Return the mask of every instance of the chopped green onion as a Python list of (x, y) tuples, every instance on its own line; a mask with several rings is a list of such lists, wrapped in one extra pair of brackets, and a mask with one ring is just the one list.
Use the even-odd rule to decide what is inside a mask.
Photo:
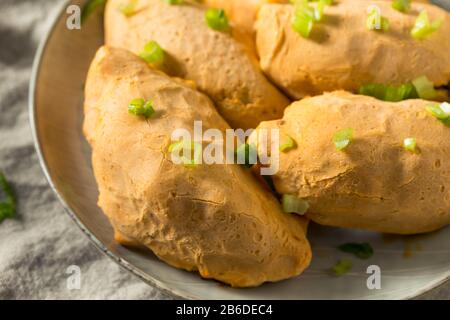
[(380, 11), (375, 8), (373, 8), (368, 14), (367, 20), (366, 22), (366, 26), (368, 30), (377, 30), (388, 31), (389, 27), (389, 20), (385, 17), (381, 16)]
[(402, 101), (402, 100), (415, 98), (417, 97), (417, 93), (412, 83), (406, 83), (396, 88), (388, 87), (385, 98), (386, 101)]
[(396, 102), (408, 99), (413, 99), (420, 98), (430, 100), (432, 100), (436, 97), (437, 93), (434, 87), (434, 85), (426, 76), (422, 76), (410, 82), (399, 86), (394, 86), (379, 84), (368, 84), (360, 87), (359, 92), (360, 94), (374, 97), (380, 100), (387, 101)]
[(183, 3), (183, 0), (165, 0), (163, 1), (170, 5), (178, 5)]
[(386, 101), (396, 102), (417, 97), (417, 93), (412, 83), (407, 83), (397, 87), (391, 86), (387, 86), (386, 89), (385, 95), (383, 100)]
[(292, 137), (288, 136), (287, 137), (287, 141), (280, 145), (279, 150), (282, 152), (286, 152), (294, 148), (295, 148), (296, 144), (295, 140)]
[(239, 146), (236, 152), (237, 158), (237, 163), (245, 165), (247, 167), (251, 167), (255, 164), (257, 163), (257, 149), (255, 144), (250, 144), (244, 143)]
[(404, 13), (409, 11), (411, 7), (411, 0), (394, 0), (392, 4), (392, 8), (393, 8), (396, 10)]
[[(184, 166), (193, 168), (194, 167), (201, 163), (202, 155), (202, 145), (198, 142), (193, 141), (189, 140), (183, 140), (171, 144), (168, 149), (169, 153), (175, 156), (174, 152), (179, 152), (183, 149), (183, 155), (180, 159)], [(189, 153), (189, 157), (186, 156), (185, 153)]]
[(427, 109), (432, 115), (441, 120), (450, 117), (450, 104), (446, 102), (445, 102), (441, 104), (437, 104), (429, 105), (427, 108)]
[(314, 12), (312, 16), (306, 9), (304, 10), (296, 10), (292, 25), (292, 28), (304, 38), (308, 38), (313, 28), (314, 22)]
[(83, 24), (92, 13), (101, 6), (105, 4), (106, 0), (89, 0), (83, 7), (81, 11), (81, 23)]
[(208, 9), (205, 13), (205, 19), (207, 24), (211, 29), (219, 31), (226, 31), (230, 28), (229, 24), (228, 19), (224, 10), (222, 9)]
[(324, 15), (324, 11), (326, 6), (329, 5), (327, 0), (319, 0), (317, 6), (314, 11), (315, 20), (318, 21), (322, 21)]
[(287, 213), (295, 213), (300, 215), (304, 215), (308, 210), (310, 206), (308, 202), (293, 195), (285, 194), (282, 197), (282, 207), (284, 212)]
[(134, 99), (129, 103), (128, 110), (130, 114), (133, 114), (137, 116), (142, 116), (146, 118), (148, 118), (152, 117), (155, 113), (155, 111), (153, 107), (153, 103), (151, 100), (147, 101), (141, 98), (137, 99)]
[(322, 20), (324, 15), (324, 10), (326, 6), (332, 4), (333, 1), (327, 0), (319, 0), (317, 6), (315, 7), (310, 6), (307, 0), (299, 0), (293, 2), (295, 5), (295, 10), (294, 17), (292, 22), (292, 26), (293, 30), (300, 34), (302, 37), (307, 38), (309, 37), (314, 25), (314, 23)]
[(340, 259), (337, 264), (333, 267), (332, 272), (333, 270), (334, 275), (339, 276), (345, 275), (347, 272), (351, 270), (352, 266), (352, 262), (350, 260), (344, 259)]
[(347, 253), (350, 253), (361, 259), (368, 259), (373, 256), (374, 252), (373, 248), (372, 247), (369, 243), (347, 243), (342, 245), (341, 245), (337, 248), (340, 250)]
[(359, 92), (362, 96), (363, 95), (374, 97), (380, 100), (385, 100), (387, 86), (380, 84), (368, 84), (360, 87)]
[(416, 138), (411, 137), (404, 139), (403, 145), (405, 150), (415, 153), (416, 151), (417, 143)]
[(163, 62), (165, 57), (165, 53), (164, 51), (156, 41), (149, 41), (144, 47), (143, 51), (138, 55), (148, 63), (156, 66), (161, 65)]
[(443, 23), (443, 19), (442, 18), (434, 21), (430, 23), (426, 10), (423, 10), (419, 15), (416, 20), (413, 28), (411, 31), (411, 35), (414, 39), (421, 40), (427, 37), (431, 34), (439, 29)]
[(351, 142), (353, 138), (354, 131), (350, 128), (346, 128), (348, 129), (343, 129), (336, 132), (333, 137), (333, 142), (335, 145), (336, 149), (341, 151), (345, 149)]
[(4, 190), (3, 191), (5, 197), (4, 201), (0, 202), (0, 223), (4, 220), (8, 218), (12, 218), (15, 216), (16, 212), (16, 201), (13, 190), (12, 189), (10, 185), (7, 181), (3, 173), (4, 172), (0, 172), (0, 190)]
[(128, 0), (128, 3), (126, 4), (122, 4), (119, 8), (119, 9), (122, 13), (124, 15), (127, 17), (129, 17), (135, 14), (136, 12), (136, 8), (137, 0)]
[(440, 104), (441, 111), (442, 109), (446, 114), (450, 116), (450, 103), (446, 102), (444, 102)]
[(439, 104), (431, 104), (426, 107), (426, 110), (433, 116), (446, 125), (450, 125), (450, 104), (446, 102)]
[(374, 97), (380, 100), (394, 102), (396, 102), (408, 99), (417, 98), (418, 96), (416, 91), (412, 83), (408, 83), (398, 86), (392, 86), (380, 84), (371, 84), (365, 85), (360, 87), (359, 92), (360, 94)]
[(422, 99), (428, 100), (432, 100), (437, 97), (437, 93), (435, 89), (434, 90), (434, 85), (426, 76), (422, 76), (412, 81), (412, 83), (414, 86), (417, 92), (418, 96)]

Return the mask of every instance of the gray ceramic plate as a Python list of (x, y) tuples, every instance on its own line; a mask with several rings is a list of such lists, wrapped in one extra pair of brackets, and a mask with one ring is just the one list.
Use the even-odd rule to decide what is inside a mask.
[[(387, 237), (379, 234), (312, 226), (309, 235), (313, 248), (314, 256), (311, 267), (302, 275), (297, 278), (252, 289), (233, 289), (213, 281), (202, 280), (198, 275), (171, 268), (149, 253), (135, 252), (114, 243), (112, 229), (108, 221), (96, 204), (98, 193), (90, 162), (90, 149), (81, 132), (83, 117), (82, 107), (83, 99), (83, 87), (88, 67), (97, 49), (103, 43), (101, 13), (92, 15), (81, 30), (70, 31), (66, 27), (66, 16), (65, 10), (69, 3), (81, 4), (85, 1), (69, 1), (62, 4), (61, 11), (37, 54), (30, 89), (30, 116), (37, 150), (45, 173), (51, 185), (70, 215), (90, 239), (104, 252), (122, 266), (146, 282), (178, 297), (197, 299), (403, 299), (417, 296), (446, 281), (450, 276), (450, 227), (432, 234), (412, 237)], [(336, 245), (350, 241), (369, 242), (374, 246), (375, 255), (367, 261), (357, 260), (335, 249)], [(379, 265), (382, 273), (382, 290), (369, 290), (366, 285), (367, 277), (366, 270), (369, 265)], [(329, 269), (342, 257), (353, 259), (354, 266), (351, 272), (340, 278), (330, 276)], [(450, 7), (450, 0), (440, 1)]]

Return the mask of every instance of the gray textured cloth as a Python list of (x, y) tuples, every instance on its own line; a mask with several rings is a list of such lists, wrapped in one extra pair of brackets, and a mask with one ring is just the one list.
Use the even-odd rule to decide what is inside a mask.
[[(158, 292), (121, 268), (95, 248), (67, 215), (49, 187), (41, 171), (33, 145), (28, 119), (27, 101), (32, 62), (37, 45), (55, 14), (55, 10), (62, 5), (60, 0), (0, 0), (0, 170), (4, 171), (16, 191), (18, 198), (18, 215), (16, 219), (4, 221), (0, 226), (0, 299), (152, 299), (165, 298)], [(68, 290), (66, 269), (71, 265), (78, 265), (81, 270), (81, 290)]]
[[(155, 299), (168, 298), (123, 270), (96, 249), (64, 212), (63, 208), (56, 199), (43, 176), (34, 149), (28, 121), (27, 100), (31, 65), (35, 50), (39, 41), (60, 4), (60, 0), (0, 0), (0, 170), (4, 171), (14, 187), (18, 196), (18, 217), (13, 220), (7, 220), (0, 225), (0, 299)], [(81, 267), (82, 279), (80, 290), (68, 290), (66, 269), (72, 264)], [(423, 298), (450, 298), (450, 284), (428, 294)]]

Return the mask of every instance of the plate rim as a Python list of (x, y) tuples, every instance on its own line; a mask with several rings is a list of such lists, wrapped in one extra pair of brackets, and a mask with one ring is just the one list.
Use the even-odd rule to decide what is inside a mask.
[[(41, 63), (45, 54), (48, 44), (56, 28), (56, 26), (65, 12), (65, 8), (74, 0), (63, 0), (60, 5), (61, 7), (55, 11), (51, 21), (42, 36), (35, 54), (32, 65), (28, 95), (28, 104), (29, 122), (34, 148), (38, 157), (39, 163), (49, 186), (61, 204), (64, 210), (72, 220), (94, 245), (100, 251), (125, 270), (129, 272), (148, 285), (175, 299), (183, 299), (198, 300), (200, 298), (173, 287), (163, 282), (158, 280), (137, 268), (131, 263), (121, 258), (111, 251), (93, 234), (87, 229), (72, 209), (67, 203), (56, 187), (50, 174), (41, 146), (37, 129), (36, 106), (36, 100), (35, 98), (38, 78), (41, 70)], [(398, 300), (406, 300), (419, 298), (430, 291), (443, 285), (450, 281), (450, 270), (447, 275), (442, 278), (432, 282), (412, 294), (398, 298)], [(173, 268), (167, 264), (166, 268)]]

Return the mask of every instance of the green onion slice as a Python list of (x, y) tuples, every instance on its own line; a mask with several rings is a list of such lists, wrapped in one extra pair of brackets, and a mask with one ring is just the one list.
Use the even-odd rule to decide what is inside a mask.
[(351, 270), (352, 266), (352, 262), (350, 260), (344, 259), (340, 259), (337, 264), (333, 267), (332, 272), (333, 270), (334, 275), (339, 276), (345, 275), (345, 274)]
[(380, 11), (375, 8), (373, 8), (368, 14), (366, 22), (366, 26), (368, 30), (384, 31), (388, 31), (389, 29), (389, 20), (385, 17), (381, 16)]
[(137, 98), (139, 99), (133, 99), (129, 104), (128, 109), (129, 113), (138, 116), (142, 116), (146, 118), (148, 118), (152, 117), (155, 113), (155, 111), (153, 107), (153, 102), (150, 100), (146, 101), (141, 98)]
[(439, 29), (443, 23), (443, 19), (441, 18), (431, 22), (430, 21), (427, 14), (426, 10), (423, 10), (416, 19), (415, 24), (412, 30), (411, 31), (411, 36), (415, 39), (420, 40), (424, 39)]
[(106, 0), (89, 0), (83, 7), (81, 11), (81, 23), (83, 24), (92, 13), (100, 7), (105, 4)]
[(450, 125), (450, 104), (446, 102), (439, 104), (431, 104), (426, 107), (426, 110), (433, 116), (446, 125)]
[(282, 152), (286, 152), (294, 148), (295, 148), (296, 144), (295, 140), (292, 137), (288, 136), (287, 135), (286, 140), (283, 144), (280, 145), (279, 150)]
[(5, 200), (1, 202), (0, 203), (0, 223), (4, 220), (8, 218), (12, 218), (15, 216), (16, 212), (16, 201), (13, 190), (12, 189), (10, 185), (7, 181), (3, 173), (4, 172), (0, 172), (0, 191), (2, 190), (3, 191)]
[[(171, 144), (168, 149), (169, 153), (173, 153), (171, 154), (178, 157), (179, 152), (183, 150), (183, 154), (180, 159), (184, 166), (193, 168), (200, 164), (202, 159), (202, 145), (201, 143), (189, 140), (182, 140)], [(190, 156), (186, 156), (187, 153)]]
[(165, 56), (165, 52), (164, 51), (157, 42), (152, 40), (147, 43), (144, 47), (143, 51), (138, 55), (148, 63), (157, 66), (162, 64), (164, 60)]
[(211, 29), (219, 31), (226, 31), (230, 28), (228, 19), (224, 10), (222, 9), (208, 9), (205, 13), (205, 19), (207, 24)]
[(394, 0), (391, 7), (398, 11), (405, 13), (409, 11), (411, 7), (411, 0)]
[(403, 145), (405, 150), (408, 151), (415, 153), (416, 151), (417, 143), (416, 138), (412, 137), (411, 137), (404, 139)]
[(128, 3), (126, 4), (122, 4), (119, 8), (119, 9), (122, 13), (124, 15), (127, 17), (129, 17), (135, 14), (136, 12), (136, 10), (137, 0), (128, 0)]
[(432, 100), (437, 97), (437, 93), (434, 87), (434, 85), (426, 76), (422, 76), (412, 81), (412, 83), (414, 86), (416, 90), (419, 97), (426, 100)]
[(165, 0), (163, 1), (170, 5), (178, 5), (183, 3), (183, 0)]
[(360, 94), (374, 97), (380, 100), (394, 102), (396, 102), (408, 99), (413, 99), (420, 98), (428, 100), (432, 100), (437, 97), (437, 92), (434, 88), (434, 84), (425, 76), (422, 76), (412, 81), (398, 86), (378, 84), (369, 84), (361, 86), (359, 90)]
[(361, 259), (368, 259), (373, 256), (374, 252), (373, 248), (372, 247), (369, 243), (347, 243), (342, 245), (341, 245), (337, 248), (340, 250), (347, 253), (350, 253)]
[(325, 7), (332, 4), (334, 2), (331, 0), (319, 0), (317, 6), (315, 7), (310, 6), (307, 0), (299, 0), (295, 1), (290, 1), (295, 4), (295, 8), (294, 17), (292, 22), (292, 26), (293, 30), (300, 34), (302, 37), (307, 38), (309, 37), (312, 30), (315, 22), (321, 21), (323, 19)]
[(394, 102), (396, 102), (408, 99), (418, 98), (418, 95), (412, 83), (408, 83), (398, 86), (394, 86), (379, 84), (371, 84), (365, 85), (360, 87), (359, 92), (360, 94), (374, 97), (380, 100)]
[(257, 162), (257, 148), (255, 144), (250, 144), (244, 143), (239, 146), (236, 151), (237, 161), (238, 164), (242, 164), (249, 168), (256, 164)]
[(287, 213), (295, 213), (300, 215), (304, 215), (308, 210), (310, 206), (308, 202), (293, 195), (285, 194), (282, 197), (282, 207), (284, 212)]
[(329, 5), (327, 0), (319, 0), (317, 6), (314, 11), (315, 20), (318, 21), (322, 21), (324, 15), (324, 11), (326, 6)]
[(314, 25), (314, 12), (312, 16), (308, 10), (297, 10), (294, 17), (292, 24), (292, 26), (293, 30), (300, 34), (302, 37), (307, 38), (309, 37)]
[(348, 146), (351, 142), (353, 138), (354, 130), (350, 128), (346, 128), (348, 129), (343, 129), (336, 132), (333, 137), (333, 142), (337, 150), (343, 150), (348, 147)]

